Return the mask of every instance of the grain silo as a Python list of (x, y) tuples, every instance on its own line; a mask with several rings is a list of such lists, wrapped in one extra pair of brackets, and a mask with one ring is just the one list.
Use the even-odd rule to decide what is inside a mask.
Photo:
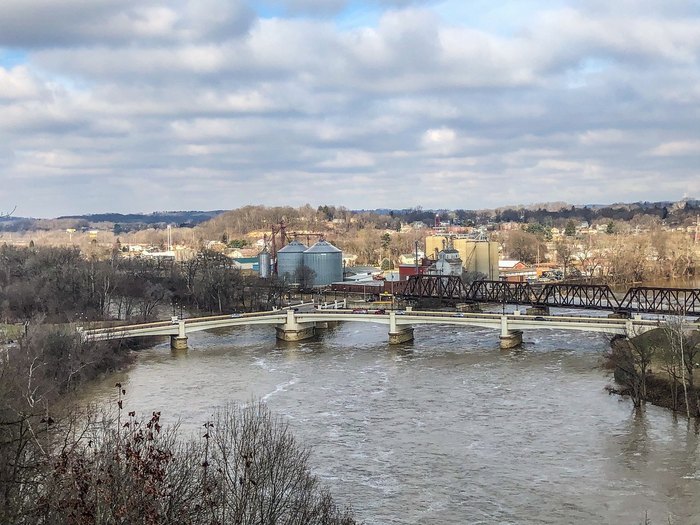
[(262, 278), (269, 278), (271, 273), (271, 260), (270, 253), (265, 249), (258, 254), (259, 270), (259, 276)]
[(313, 286), (323, 286), (343, 280), (342, 251), (325, 240), (320, 240), (303, 253), (303, 264), (313, 271)]
[(304, 264), (304, 253), (307, 249), (307, 246), (297, 240), (293, 240), (277, 252), (277, 274), (279, 278), (289, 284), (298, 284), (298, 275), (299, 271)]

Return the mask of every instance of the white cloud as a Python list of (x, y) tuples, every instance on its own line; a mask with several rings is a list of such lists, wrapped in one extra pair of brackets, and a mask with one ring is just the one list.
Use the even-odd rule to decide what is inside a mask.
[(10, 100), (31, 99), (39, 97), (44, 89), (26, 66), (17, 66), (8, 70), (0, 67), (0, 102), (4, 100)]
[(696, 156), (700, 156), (700, 140), (683, 140), (679, 141), (665, 142), (654, 148), (651, 152), (652, 155), (665, 157), (682, 156), (687, 156), (691, 155)]
[[(0, 57), (16, 55), (20, 65), (0, 65), (0, 159), (3, 180), (25, 214), (46, 215), (85, 211), (231, 207), (257, 201), (271, 204), (336, 203), (351, 207), (424, 205), (429, 206), (479, 207), (531, 200), (613, 201), (678, 197), (678, 192), (700, 193), (694, 162), (700, 143), (700, 68), (700, 12), (681, 0), (610, 3), (596, 0), (531, 3), (527, 18), (511, 18), (506, 31), (460, 19), (442, 19), (434, 1), (373, 0), (377, 24), (344, 26), (346, 0), (337, 0), (317, 17), (318, 0), (279, 0), (277, 7), (302, 17), (256, 18), (241, 0), (91, 0), (7, 0), (0, 4)], [(206, 181), (206, 185), (188, 182), (187, 191), (173, 191), (171, 180)], [(441, 192), (416, 192), (416, 187), (439, 185)], [(366, 179), (373, 188), (370, 196), (356, 184)], [(507, 182), (510, 193), (492, 191)], [(39, 180), (48, 191), (35, 192)]]
[(341, 169), (368, 168), (376, 165), (371, 155), (361, 151), (339, 151), (334, 154), (332, 158), (318, 163), (317, 166), (321, 168), (332, 169)]

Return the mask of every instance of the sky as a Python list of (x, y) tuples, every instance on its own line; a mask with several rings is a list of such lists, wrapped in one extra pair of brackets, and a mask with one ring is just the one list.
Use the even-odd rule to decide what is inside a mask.
[(694, 0), (187, 0), (1, 0), (0, 5), (0, 212), (14, 209), (17, 216), (52, 217), (71, 214), (227, 209), (248, 205), (337, 205), (353, 209), (414, 207), (478, 209), (556, 201), (574, 204), (669, 200), (700, 196), (700, 3)]

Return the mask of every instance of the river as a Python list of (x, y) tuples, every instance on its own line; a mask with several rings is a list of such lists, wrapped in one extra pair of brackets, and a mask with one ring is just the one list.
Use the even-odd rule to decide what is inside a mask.
[(663, 409), (649, 406), (642, 415), (634, 413), (630, 402), (607, 394), (604, 388), (611, 381), (598, 365), (607, 341), (602, 335), (544, 330), (526, 332), (521, 350), (499, 351), (497, 331), (449, 326), (416, 326), (414, 342), (398, 347), (388, 346), (385, 326), (346, 322), (323, 333), (318, 339), (295, 344), (277, 342), (272, 327), (249, 327), (191, 334), (187, 355), (172, 355), (166, 343), (141, 351), (133, 366), (91, 387), (87, 397), (101, 405), (115, 400), (114, 383), (120, 381), (126, 386), (126, 408), (145, 414), (160, 409), (164, 422), (182, 420), (183, 431), (194, 432), (218, 408), (229, 402), (263, 398), (273, 411), (287, 418), (298, 437), (313, 447), (312, 467), (340, 502), (352, 505), (358, 517), (368, 524), (643, 524), (645, 511), (654, 524), (700, 524), (700, 440), (693, 425)]

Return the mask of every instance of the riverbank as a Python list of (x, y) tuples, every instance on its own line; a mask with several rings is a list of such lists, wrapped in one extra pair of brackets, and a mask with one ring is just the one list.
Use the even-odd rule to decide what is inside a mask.
[[(674, 394), (672, 382), (665, 378), (652, 373), (647, 377), (646, 384), (646, 395), (643, 400), (647, 403), (670, 410), (675, 413), (679, 413), (683, 415), (687, 414), (685, 401), (685, 397), (682, 386), (678, 385), (678, 389)], [(696, 387), (693, 389), (688, 389), (688, 396), (690, 403), (690, 416), (700, 421), (700, 416), (697, 405), (693, 406), (693, 400), (700, 398), (700, 388)], [(632, 398), (634, 396), (633, 389), (626, 387), (616, 388), (611, 386), (606, 389), (611, 394)]]
[(609, 393), (629, 397), (636, 407), (648, 403), (700, 419), (700, 331), (684, 331), (681, 325), (675, 326), (671, 324), (666, 328), (655, 329), (630, 339), (619, 337), (613, 338), (610, 343), (610, 350), (606, 353), (604, 367), (612, 371), (616, 386), (607, 387)]

